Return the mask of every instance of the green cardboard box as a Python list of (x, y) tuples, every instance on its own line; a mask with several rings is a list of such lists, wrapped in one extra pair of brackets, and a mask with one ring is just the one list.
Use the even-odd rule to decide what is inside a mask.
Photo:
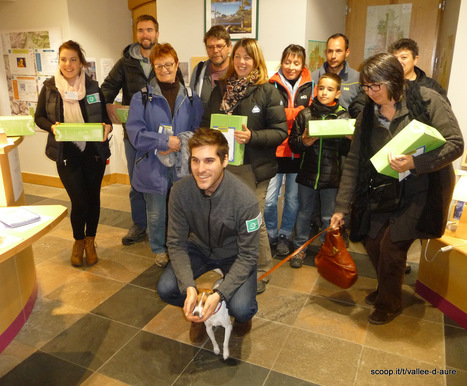
[(234, 138), (233, 134), (235, 130), (243, 130), (242, 124), (247, 125), (247, 116), (230, 115), (222, 114), (211, 114), (211, 128), (219, 130), (223, 133), (227, 140), (229, 145), (229, 164), (234, 165), (242, 165), (244, 158), (245, 144), (239, 144)]
[(118, 117), (122, 123), (126, 123), (128, 118), (129, 108), (129, 106), (121, 106), (116, 109), (116, 112)]
[(89, 141), (102, 142), (104, 137), (104, 126), (100, 123), (61, 123), (55, 126), (55, 137), (57, 141)]
[(0, 128), (10, 137), (18, 136), (35, 135), (35, 125), (33, 117), (30, 115), (19, 115), (15, 116), (0, 116)]
[(434, 128), (416, 120), (413, 120), (395, 136), (381, 149), (370, 159), (377, 171), (382, 174), (396, 178), (399, 178), (399, 173), (390, 167), (388, 159), (388, 153), (391, 152), (395, 155), (410, 154), (422, 154), (435, 149), (443, 145), (446, 141), (442, 135)]
[(331, 120), (312, 120), (308, 122), (308, 136), (313, 137), (332, 138), (343, 137), (347, 135), (353, 135), (354, 133), (355, 119), (333, 119)]

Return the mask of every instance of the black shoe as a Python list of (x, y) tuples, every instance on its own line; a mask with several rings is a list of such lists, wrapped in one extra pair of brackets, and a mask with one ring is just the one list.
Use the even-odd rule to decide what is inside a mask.
[(146, 230), (142, 228), (138, 225), (134, 224), (129, 230), (127, 234), (122, 238), (122, 244), (127, 246), (144, 240), (146, 236)]
[(410, 274), (412, 269), (412, 267), (408, 264), (406, 264), (405, 270), (405, 274)]
[(270, 237), (268, 234), (268, 238), (270, 246), (277, 246), (278, 242), (278, 237)]
[(306, 256), (306, 252), (304, 251), (300, 251), (299, 253), (291, 258), (289, 262), (290, 262), (290, 266), (293, 268), (301, 268), (303, 264), (304, 260)]
[(261, 280), (257, 282), (257, 293), (258, 295), (264, 292), (265, 292), (267, 283), (265, 280)]
[(285, 235), (283, 234), (282, 233), (279, 237), (278, 244), (277, 242), (276, 254), (280, 256), (286, 256), (290, 254), (290, 246), (289, 241)]
[(368, 295), (365, 298), (365, 303), (372, 306), (375, 304), (376, 298), (379, 292), (375, 291), (373, 292), (372, 292)]
[(402, 313), (402, 308), (399, 309), (393, 312), (386, 312), (378, 310), (374, 310), (372, 314), (368, 317), (368, 321), (373, 324), (378, 325), (380, 325), (388, 323), (394, 319), (396, 317)]

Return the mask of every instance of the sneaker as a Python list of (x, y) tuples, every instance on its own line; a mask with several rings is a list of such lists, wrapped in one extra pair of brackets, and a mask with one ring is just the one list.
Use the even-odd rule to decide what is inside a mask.
[(264, 292), (265, 292), (267, 283), (265, 280), (261, 280), (257, 282), (257, 293), (258, 295)]
[(268, 238), (270, 246), (276, 246), (278, 243), (278, 237), (272, 237), (268, 235)]
[(380, 325), (388, 323), (394, 319), (396, 317), (402, 313), (402, 308), (399, 308), (399, 309), (393, 312), (386, 312), (378, 310), (373, 311), (373, 313), (368, 317), (368, 321), (373, 324), (378, 325)]
[(252, 325), (252, 321), (251, 319), (246, 322), (242, 323), (237, 321), (238, 320), (234, 320), (232, 332), (233, 336), (238, 337), (242, 337), (247, 334), (251, 329)]
[(298, 268), (302, 267), (304, 260), (306, 256), (306, 252), (302, 250), (297, 255), (293, 256), (290, 260), (290, 266), (293, 268)]
[(372, 292), (368, 295), (365, 298), (365, 303), (372, 306), (375, 304), (376, 298), (379, 292), (375, 291), (373, 292)]
[(167, 265), (169, 261), (169, 257), (166, 251), (161, 253), (156, 253), (155, 256), (155, 264), (160, 267), (164, 269)]
[(144, 240), (146, 236), (146, 230), (142, 228), (138, 225), (137, 224), (133, 224), (126, 235), (122, 238), (122, 244), (127, 246)]
[(277, 242), (276, 254), (280, 256), (286, 256), (290, 254), (290, 248), (289, 241), (285, 235), (283, 234), (282, 233), (279, 237), (278, 244)]
[(198, 323), (192, 322), (191, 325), (189, 335), (190, 339), (192, 343), (198, 343), (196, 344), (202, 343), (205, 339), (207, 335), (206, 328), (204, 323)]

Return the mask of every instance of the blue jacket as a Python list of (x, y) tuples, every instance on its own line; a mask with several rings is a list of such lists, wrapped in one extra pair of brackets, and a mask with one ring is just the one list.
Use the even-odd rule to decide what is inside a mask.
[(143, 105), (143, 92), (136, 92), (132, 98), (126, 127), (130, 142), (137, 150), (135, 163), (131, 183), (134, 189), (140, 192), (166, 195), (170, 187), (169, 182), (169, 168), (163, 165), (155, 154), (155, 150), (160, 151), (168, 150), (169, 135), (158, 132), (160, 124), (171, 126), (175, 136), (183, 132), (195, 130), (199, 125), (203, 111), (202, 103), (197, 94), (193, 93), (192, 102), (188, 96), (186, 88), (181, 84), (176, 100), (173, 118), (168, 102), (162, 94), (158, 82), (152, 82), (148, 87), (148, 97), (146, 106)]

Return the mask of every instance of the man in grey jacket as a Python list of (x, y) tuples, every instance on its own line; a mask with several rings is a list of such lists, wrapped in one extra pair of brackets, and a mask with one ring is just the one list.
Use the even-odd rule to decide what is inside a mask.
[[(165, 302), (183, 308), (186, 319), (192, 322), (190, 337), (193, 342), (201, 342), (205, 335), (204, 322), (214, 313), (219, 302), (226, 301), (229, 314), (235, 318), (232, 334), (243, 337), (251, 328), (251, 320), (257, 311), (256, 293), (257, 285), (257, 263), (258, 259), (261, 218), (257, 200), (253, 192), (246, 185), (225, 169), (228, 163), (228, 142), (220, 131), (204, 128), (197, 130), (189, 142), (192, 174), (175, 183), (169, 196), (167, 244), (170, 262), (161, 276), (157, 288), (158, 293)], [(225, 278), (206, 302), (201, 318), (192, 314), (197, 300), (196, 278), (213, 269), (220, 269)]]
[(360, 91), (359, 72), (351, 68), (346, 60), (346, 58), (350, 55), (349, 42), (348, 38), (344, 35), (340, 33), (336, 33), (328, 38), (327, 42), (326, 55), (327, 61), (322, 65), (320, 69), (314, 71), (311, 76), (315, 84), (317, 84), (321, 75), (328, 72), (338, 74), (341, 79), (341, 95), (339, 98), (339, 103), (347, 110), (350, 104)]
[(205, 110), (216, 81), (224, 76), (229, 66), (229, 58), (232, 48), (230, 36), (224, 26), (220, 25), (215, 25), (208, 30), (204, 37), (204, 41), (209, 60), (198, 63), (193, 70), (190, 80), (190, 86), (201, 98)]
[[(149, 59), (150, 53), (153, 46), (158, 43), (159, 31), (159, 25), (156, 19), (149, 15), (140, 15), (136, 21), (136, 31), (137, 41), (124, 49), (123, 56), (114, 66), (102, 84), (101, 89), (105, 98), (108, 114), (113, 123), (122, 124), (116, 113), (118, 105), (113, 103), (121, 88), (123, 92), (122, 105), (129, 105), (133, 95), (144, 87), (154, 78), (155, 74)], [(143, 194), (131, 188), (130, 193), (130, 201), (133, 224), (126, 235), (122, 239), (122, 245), (130, 245), (145, 239), (147, 223), (146, 216), (146, 205)], [(123, 123), (124, 135), (124, 145), (127, 162), (128, 173), (131, 182), (136, 154), (136, 150), (129, 141), (125, 125)]]

